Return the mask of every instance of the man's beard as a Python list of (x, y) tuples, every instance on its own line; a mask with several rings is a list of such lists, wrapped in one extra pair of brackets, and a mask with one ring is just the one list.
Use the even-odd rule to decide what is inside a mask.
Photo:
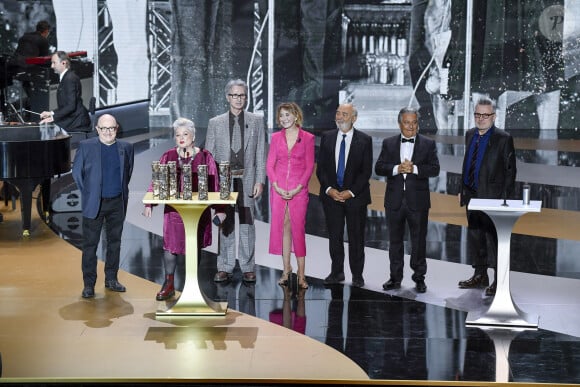
[(350, 124), (346, 122), (344, 122), (340, 123), (336, 122), (337, 128), (342, 131), (348, 131), (346, 130), (350, 129)]

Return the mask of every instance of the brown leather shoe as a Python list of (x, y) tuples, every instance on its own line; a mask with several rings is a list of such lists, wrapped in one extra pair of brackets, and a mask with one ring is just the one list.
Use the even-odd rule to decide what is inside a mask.
[(230, 279), (232, 275), (224, 271), (218, 271), (214, 277), (214, 282), (224, 282)]
[(458, 284), (459, 288), (465, 289), (470, 288), (481, 288), (485, 287), (489, 285), (489, 279), (487, 275), (487, 274), (482, 275), (480, 274), (475, 274), (470, 278), (466, 280), (462, 281), (461, 280)]
[(490, 297), (495, 295), (496, 291), (496, 282), (494, 281), (490, 286), (485, 289), (485, 295)]
[(254, 272), (247, 272), (243, 274), (243, 281), (248, 282), (256, 282), (256, 276)]

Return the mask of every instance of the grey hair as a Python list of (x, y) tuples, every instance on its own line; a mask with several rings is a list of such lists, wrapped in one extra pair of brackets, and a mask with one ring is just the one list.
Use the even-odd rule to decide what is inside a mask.
[(352, 107), (352, 113), (354, 117), (358, 117), (358, 112), (357, 108), (353, 105), (351, 105)]
[(352, 109), (352, 113), (353, 117), (358, 117), (358, 111), (354, 104), (350, 103), (342, 103), (338, 105), (341, 106), (350, 106)]
[(228, 94), (229, 94), (231, 89), (235, 86), (240, 86), (244, 88), (244, 93), (246, 94), (248, 93), (248, 89), (247, 85), (243, 80), (239, 79), (233, 79), (228, 82), (225, 87), (225, 96), (227, 100)]
[(196, 130), (194, 124), (194, 122), (186, 118), (181, 117), (176, 119), (173, 123), (172, 127), (173, 125), (174, 134), (178, 128), (182, 128), (186, 130), (191, 133), (194, 138), (195, 136)]
[(404, 107), (399, 111), (398, 118), (398, 123), (400, 124), (402, 121), (402, 116), (405, 114), (415, 114), (418, 121), (420, 117), (420, 115), (418, 109), (411, 107)]
[(492, 99), (486, 96), (482, 96), (475, 102), (474, 106), (474, 110), (478, 105), (487, 106), (491, 106), (494, 113), (496, 112), (496, 102)]

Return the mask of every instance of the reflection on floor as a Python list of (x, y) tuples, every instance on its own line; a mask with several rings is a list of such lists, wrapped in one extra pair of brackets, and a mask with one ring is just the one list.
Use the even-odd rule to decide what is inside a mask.
[[(580, 383), (580, 301), (577, 296), (580, 289), (580, 264), (577, 259), (578, 241), (516, 235), (512, 239), (512, 289), (514, 301), (524, 310), (540, 315), (540, 328), (536, 330), (502, 330), (471, 328), (465, 325), (466, 311), (485, 309), (490, 303), (479, 290), (461, 290), (456, 287), (457, 281), (468, 277), (472, 271), (464, 251), (465, 229), (458, 225), (430, 222), (428, 241), (429, 268), (427, 278), (428, 292), (422, 295), (414, 293), (408, 271), (400, 291), (382, 292), (381, 285), (388, 277), (386, 226), (383, 214), (370, 210), (367, 232), (367, 261), (365, 267), (366, 288), (352, 288), (348, 277), (344, 285), (325, 287), (321, 279), (328, 273), (329, 261), (321, 208), (316, 197), (311, 195), (307, 229), (308, 239), (307, 271), (310, 288), (305, 292), (299, 292), (293, 287), (286, 290), (276, 284), (281, 272), (281, 259), (267, 254), (267, 237), (259, 238), (256, 245), (257, 283), (253, 285), (244, 284), (238, 268), (231, 282), (216, 285), (212, 280), (215, 270), (215, 245), (207, 249), (201, 256), (199, 279), (206, 294), (216, 300), (227, 300), (231, 308), (295, 330), (341, 351), (365, 370), (372, 380), (465, 381), (561, 383)], [(133, 178), (128, 216), (123, 236), (122, 269), (138, 276), (162, 284), (161, 210), (156, 211), (157, 217), (147, 221), (140, 216), (141, 199), (148, 184), (149, 169), (141, 166)], [(54, 213), (53, 226), (58, 233), (75, 246), (80, 244), (79, 214), (75, 210), (74, 186), (66, 177), (56, 184), (72, 211)], [(533, 177), (547, 208), (561, 208), (578, 211), (578, 180), (566, 187), (542, 187), (542, 175)], [(153, 141), (136, 144), (140, 166), (148, 165), (170, 146), (171, 142)], [(450, 170), (436, 184), (435, 191), (453, 194), (455, 178)], [(260, 201), (261, 219), (267, 221), (267, 197)], [(268, 223), (259, 221), (257, 235), (268, 236)], [(183, 283), (183, 265), (176, 277), (180, 287)], [(449, 162), (449, 169), (455, 168), (455, 163)]]

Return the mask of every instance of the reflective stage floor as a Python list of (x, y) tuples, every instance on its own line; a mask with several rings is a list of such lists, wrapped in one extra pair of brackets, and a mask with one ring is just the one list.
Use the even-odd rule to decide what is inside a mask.
[[(578, 184), (576, 168), (532, 163), (517, 165), (525, 181), (532, 184), (535, 198), (543, 201), (542, 217), (522, 217), (512, 239), (512, 293), (514, 301), (526, 312), (539, 315), (539, 328), (531, 330), (474, 328), (465, 325), (467, 312), (483, 310), (492, 302), (478, 290), (459, 290), (456, 283), (473, 273), (465, 253), (465, 214), (454, 196), (453, 187), (459, 156), (446, 151), (453, 138), (439, 138), (443, 177), (433, 184), (433, 202), (428, 239), (427, 293), (416, 294), (407, 263), (402, 289), (385, 293), (380, 285), (388, 279), (388, 232), (382, 208), (381, 182), (374, 182), (373, 203), (369, 210), (364, 289), (350, 287), (350, 277), (341, 285), (326, 287), (322, 282), (330, 267), (323, 215), (316, 196), (311, 195), (307, 229), (307, 278), (311, 287), (304, 292), (276, 285), (281, 272), (281, 257), (268, 255), (267, 195), (258, 204), (256, 256), (257, 284), (242, 283), (239, 268), (229, 283), (217, 284), (212, 281), (215, 270), (215, 243), (202, 252), (198, 277), (205, 294), (215, 300), (227, 301), (230, 309), (226, 317), (158, 320), (154, 312), (168, 306), (153, 299), (163, 280), (162, 262), (161, 209), (155, 209), (153, 219), (141, 217), (142, 199), (150, 179), (149, 164), (173, 143), (164, 136), (153, 139), (145, 137), (132, 139), (138, 152), (126, 224), (123, 234), (120, 280), (128, 287), (127, 293), (111, 293), (98, 286), (96, 300), (81, 300), (82, 280), (80, 270), (80, 217), (77, 191), (68, 175), (53, 183), (54, 200), (50, 226), (54, 233), (36, 217), (30, 240), (20, 240), (17, 228), (19, 218), (9, 206), (0, 205), (6, 221), (0, 224), (0, 348), (4, 379), (11, 381), (57, 381), (69, 378), (82, 381), (174, 382), (267, 384), (290, 383), (444, 385), (496, 385), (511, 382), (556, 384), (580, 384), (580, 289)], [(556, 170), (569, 174), (567, 183), (558, 182)], [(178, 285), (182, 287), (184, 269), (180, 264), (177, 275)], [(578, 156), (577, 144), (567, 155)], [(310, 191), (315, 192), (316, 181), (311, 182)]]

